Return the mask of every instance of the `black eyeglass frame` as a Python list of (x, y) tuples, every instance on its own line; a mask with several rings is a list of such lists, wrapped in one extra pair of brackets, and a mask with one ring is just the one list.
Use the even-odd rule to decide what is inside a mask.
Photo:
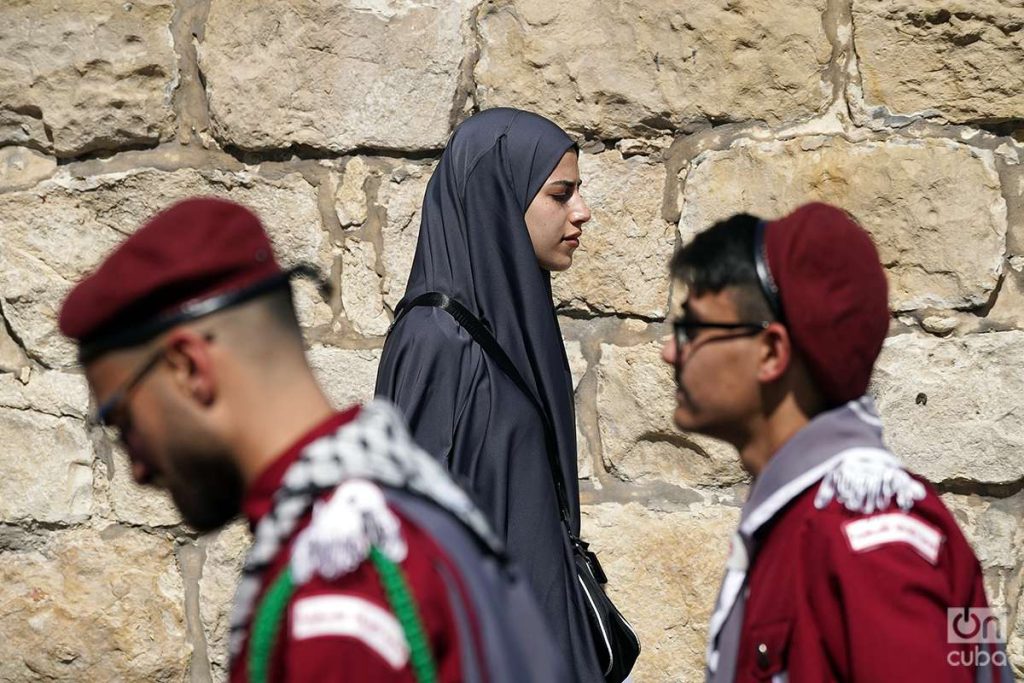
[(687, 328), (700, 330), (705, 329), (746, 330), (746, 332), (724, 335), (707, 339), (706, 343), (710, 343), (754, 336), (767, 329), (774, 321), (765, 320), (754, 322), (738, 322), (726, 323), (698, 321), (679, 319), (672, 322), (676, 355), (675, 353), (675, 378), (678, 386), (681, 379), (683, 347), (695, 341), (695, 336), (687, 333)]
[(113, 426), (110, 418), (121, 405), (130, 393), (159, 363), (165, 357), (166, 349), (162, 347), (149, 357), (129, 379), (98, 407), (94, 414), (90, 416), (88, 423), (92, 426)]

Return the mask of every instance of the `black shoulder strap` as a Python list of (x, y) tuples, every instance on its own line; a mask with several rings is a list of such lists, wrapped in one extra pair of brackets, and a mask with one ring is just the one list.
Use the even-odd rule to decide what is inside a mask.
[(403, 300), (397, 307), (395, 319), (389, 329), (388, 334), (407, 313), (415, 307), (424, 306), (441, 308), (454, 318), (520, 390), (532, 404), (540, 417), (544, 428), (548, 459), (556, 492), (560, 515), (571, 540), (576, 541), (569, 520), (569, 511), (563, 476), (557, 458), (558, 450), (553, 427), (549, 416), (538, 399), (531, 390), (507, 354), (488, 328), (471, 312), (458, 301), (443, 293), (437, 292), (426, 292), (407, 302)]

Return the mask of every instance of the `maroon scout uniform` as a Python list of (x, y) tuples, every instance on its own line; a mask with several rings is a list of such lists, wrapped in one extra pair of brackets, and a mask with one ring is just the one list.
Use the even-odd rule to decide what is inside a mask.
[[(272, 464), (248, 492), (243, 508), (254, 529), (254, 543), (248, 555), (232, 615), (231, 682), (251, 681), (254, 614), (273, 583), (287, 566), (295, 588), (280, 619), (266, 669), (269, 681), (384, 682), (416, 682), (410, 651), (413, 647), (383, 586), (381, 574), (367, 556), (372, 545), (399, 565), (418, 611), (439, 682), (564, 682), (562, 656), (553, 650), (544, 622), (524, 582), (498, 560), (492, 535), (482, 515), (435, 461), (412, 442), (396, 409), (385, 401), (374, 401), (335, 416), (305, 436)], [(302, 505), (289, 503), (321, 488)]]
[(709, 651), (709, 680), (818, 682), (845, 681), (907, 681), (995, 683), (1009, 679), (1009, 667), (977, 666), (1006, 660), (1000, 644), (952, 644), (948, 640), (949, 609), (987, 607), (980, 566), (952, 516), (929, 485), (907, 473), (882, 445), (881, 426), (867, 398), (818, 416), (774, 455), (755, 483), (744, 509), (712, 627)]
[[(315, 576), (295, 592), (290, 604), (317, 604), (316, 599), (328, 596), (352, 598), (345, 602), (335, 602), (334, 624), (326, 623), (316, 635), (295, 634), (292, 612), (287, 613), (272, 655), (270, 679), (276, 681), (294, 680), (332, 683), (346, 681), (376, 681), (382, 683), (414, 683), (415, 679), (407, 658), (399, 667), (388, 659), (395, 648), (401, 658), (401, 648), (368, 636), (370, 632), (395, 626), (381, 581), (369, 564), (364, 562), (352, 572), (334, 580)], [(396, 510), (392, 510), (401, 521), (402, 533), (408, 546), (408, 558), (401, 564), (411, 590), (420, 607), (420, 613), (435, 656), (439, 682), (460, 681), (458, 633), (450, 607), (444, 597), (447, 591), (437, 566), (453, 571), (444, 554), (423, 530)], [(280, 488), (284, 474), (307, 444), (335, 431), (356, 416), (359, 408), (353, 408), (337, 415), (308, 434), (281, 456), (256, 480), (246, 496), (243, 510), (253, 530), (271, 509), (274, 493)], [(260, 594), (291, 560), (292, 541), (279, 551), (265, 575)], [(247, 681), (247, 649), (243, 648), (241, 655), (234, 660), (230, 677), (233, 683)], [(292, 538), (309, 525), (312, 511), (303, 516)], [(328, 611), (319, 613), (322, 621), (331, 622), (330, 603), (323, 603)], [(347, 629), (347, 623), (367, 622), (363, 629)]]

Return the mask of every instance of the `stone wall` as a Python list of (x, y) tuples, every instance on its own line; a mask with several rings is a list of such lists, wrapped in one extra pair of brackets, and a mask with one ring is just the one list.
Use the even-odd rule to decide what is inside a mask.
[(477, 109), (514, 104), (550, 115), (581, 141), (584, 191), (594, 213), (573, 269), (555, 278), (555, 293), (576, 382), (585, 529), (607, 565), (615, 597), (638, 628), (645, 644), (635, 681), (699, 681), (706, 627), (731, 530), (748, 485), (732, 451), (718, 443), (672, 430), (672, 374), (657, 358), (671, 299), (665, 266), (674, 248), (714, 220), (741, 209), (776, 216), (813, 197), (843, 204), (871, 229), (892, 283), (893, 327), (872, 387), (896, 451), (938, 486), (978, 551), (992, 601), (1009, 612), (1013, 665), (1024, 674), (1024, 423), (1024, 2), (1020, 0), (645, 0), (554, 2), (547, 0), (129, 0), (7, 0), (0, 9), (0, 523), (0, 680), (207, 681), (225, 677), (225, 612), (247, 537), (239, 525), (205, 538), (188, 532), (164, 497), (131, 484), (124, 455), (83, 423), (90, 401), (71, 349), (55, 330), (55, 311), (68, 288), (146, 217), (180, 197), (210, 193), (247, 203), (261, 213), (284, 260), (317, 262), (339, 287), (330, 301), (302, 286), (299, 301), (312, 361), (338, 404), (369, 398), (386, 328), (412, 259), (424, 186), (453, 125)]

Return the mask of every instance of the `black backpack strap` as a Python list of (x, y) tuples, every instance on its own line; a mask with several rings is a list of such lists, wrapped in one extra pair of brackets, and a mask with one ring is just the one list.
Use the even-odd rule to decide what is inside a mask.
[(581, 543), (571, 529), (565, 483), (557, 458), (557, 443), (554, 430), (547, 412), (529, 387), (512, 361), (491, 332), (476, 316), (458, 301), (441, 292), (426, 292), (409, 301), (402, 300), (396, 309), (395, 319), (388, 330), (388, 334), (409, 311), (416, 307), (424, 306), (442, 308), (463, 327), (484, 351), (510, 379), (531, 403), (541, 418), (545, 434), (546, 448), (556, 494), (561, 519), (572, 542)]

